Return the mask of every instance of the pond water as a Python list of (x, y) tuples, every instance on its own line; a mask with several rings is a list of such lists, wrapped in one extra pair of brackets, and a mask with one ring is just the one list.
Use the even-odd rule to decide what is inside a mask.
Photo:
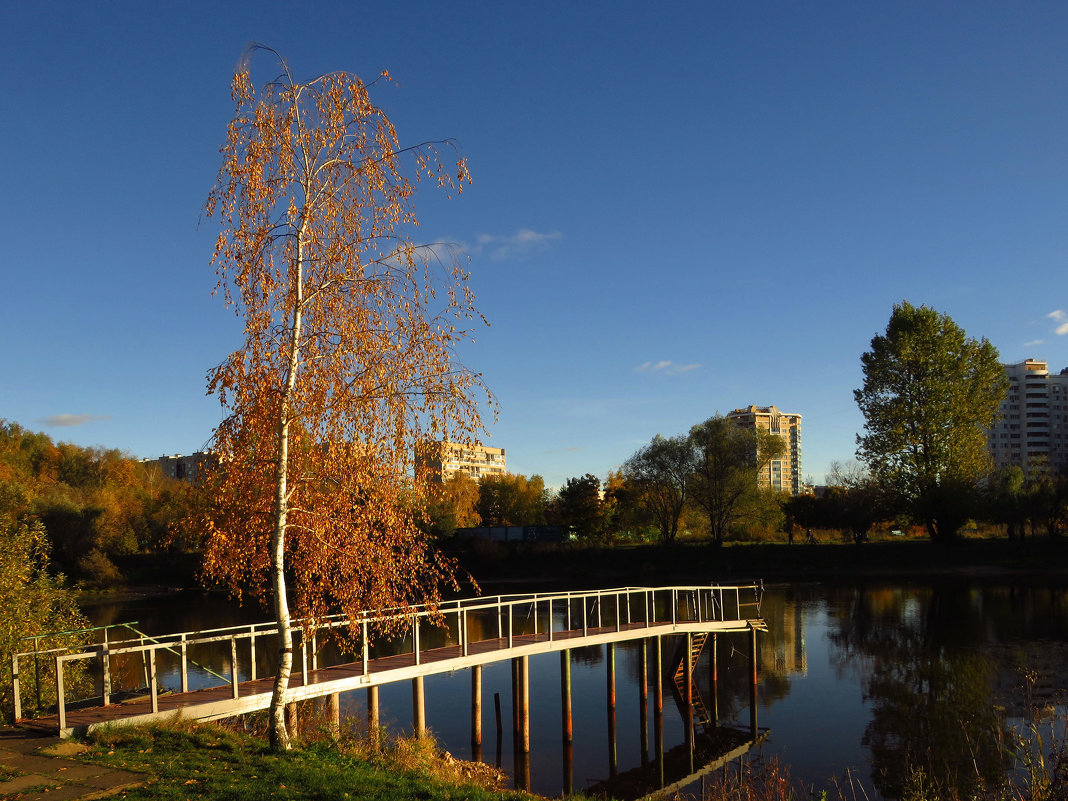
[[(769, 630), (758, 637), (757, 722), (766, 739), (750, 753), (782, 760), (796, 778), (824, 787), (848, 771), (887, 797), (897, 796), (906, 762), (929, 760), (945, 775), (957, 773), (960, 787), (969, 788), (977, 772), (991, 776), (1004, 769), (992, 732), (1008, 737), (1008, 728), (1026, 718), (1028, 702), (1061, 702), (1060, 692), (1068, 686), (1068, 587), (1044, 583), (981, 583), (957, 581), (919, 584), (784, 585), (767, 587), (761, 608)], [(551, 796), (598, 787), (614, 776), (639, 774), (642, 765), (659, 766), (655, 749), (654, 690), (650, 688), (646, 727), (641, 726), (641, 643), (615, 645), (616, 701), (614, 738), (608, 724), (607, 645), (572, 650), (573, 748), (563, 748), (559, 654), (547, 654), (530, 658), (531, 752), (527, 763), (516, 763), (511, 736), (511, 671), (508, 661), (483, 668), (483, 743), (480, 754), (472, 751), (470, 725), (470, 678), (468, 670), (426, 678), (426, 722), (444, 748), (460, 758), (476, 757), (514, 773), (535, 792)], [(706, 709), (718, 711), (719, 730), (709, 727), (700, 739), (699, 763), (721, 739), (725, 750), (751, 730), (749, 635), (719, 635), (717, 640), (714, 683), (710, 645), (703, 651), (693, 677)], [(149, 634), (199, 630), (264, 620), (261, 611), (194, 594), (87, 606), (95, 625), (132, 621)], [(677, 753), (687, 741), (684, 709), (671, 680), (681, 638), (663, 637), (663, 751)], [(412, 696), (410, 683), (402, 682), (381, 688), (381, 722), (394, 733), (411, 732)], [(342, 695), (342, 713), (358, 729), (366, 718), (364, 691)], [(223, 676), (229, 675), (229, 648), (190, 655), (203, 666)], [(498, 740), (493, 696), (500, 695), (503, 735)], [(222, 683), (202, 669), (196, 681), (202, 686)], [(175, 672), (162, 665), (164, 685), (177, 684)], [(672, 776), (670, 759), (663, 780), (670, 784), (686, 773)], [(260, 676), (271, 670), (268, 662), (258, 662)]]

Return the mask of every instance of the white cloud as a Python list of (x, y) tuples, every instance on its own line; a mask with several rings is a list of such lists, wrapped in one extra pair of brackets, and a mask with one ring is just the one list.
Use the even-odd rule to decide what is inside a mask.
[(470, 251), (472, 255), (478, 255), (485, 252), (492, 260), (502, 260), (521, 257), (550, 242), (563, 239), (563, 232), (556, 231), (545, 233), (540, 233), (527, 228), (520, 228), (514, 235), (502, 235), (480, 234), (477, 238), (476, 245)]
[(1029, 347), (1037, 345), (1045, 344), (1045, 339), (1035, 339), (1024, 343), (1024, 347)]
[(1068, 335), (1068, 312), (1058, 309), (1048, 314), (1047, 317), (1055, 322), (1055, 333), (1058, 335)]
[(110, 416), (102, 415), (78, 414), (79, 415), (67, 414), (59, 414), (44, 418), (40, 418), (34, 421), (40, 424), (51, 427), (67, 427), (80, 426), (88, 423), (110, 419)]
[(688, 364), (677, 364), (669, 360), (663, 360), (654, 363), (650, 361), (644, 363), (635, 368), (635, 372), (641, 373), (648, 372), (654, 372), (666, 375), (676, 375), (688, 372), (702, 366), (698, 363)]

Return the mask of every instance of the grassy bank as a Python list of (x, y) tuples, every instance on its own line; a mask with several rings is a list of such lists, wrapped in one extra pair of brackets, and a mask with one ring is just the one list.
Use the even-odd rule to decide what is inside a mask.
[(396, 801), (403, 798), (424, 801), (528, 801), (536, 796), (499, 788), (496, 770), (440, 756), (432, 740), (402, 740), (379, 752), (370, 751), (361, 740), (321, 740), (283, 754), (272, 753), (262, 738), (214, 724), (179, 723), (174, 725), (147, 727), (117, 727), (91, 736), (91, 750), (82, 757), (87, 761), (146, 774), (143, 786), (126, 792), (120, 797), (144, 800), (213, 799), (219, 801), (257, 801), (261, 799), (360, 799), (364, 801)]

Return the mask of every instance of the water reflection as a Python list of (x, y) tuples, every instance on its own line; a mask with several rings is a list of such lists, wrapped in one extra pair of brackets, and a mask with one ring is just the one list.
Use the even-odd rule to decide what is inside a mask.
[[(960, 790), (966, 794), (979, 777), (992, 778), (1005, 767), (996, 745), (1024, 710), (1019, 669), (1037, 670), (1036, 697), (1043, 702), (1056, 701), (1068, 682), (1068, 594), (1061, 585), (947, 583), (908, 585), (883, 583), (829, 586), (799, 585), (770, 588), (761, 608), (769, 630), (758, 637), (756, 704), (751, 703), (750, 643), (747, 634), (722, 634), (708, 641), (691, 673), (692, 716), (686, 702), (686, 684), (673, 681), (684, 644), (679, 636), (639, 642), (616, 645), (613, 656), (605, 645), (571, 650), (566, 679), (559, 653), (530, 658), (529, 752), (515, 740), (511, 666), (506, 662), (484, 666), (481, 682), (483, 738), (473, 743), (471, 671), (426, 678), (426, 723), (445, 748), (460, 757), (484, 759), (512, 771), (513, 780), (545, 795), (609, 787), (616, 796), (626, 795), (619, 782), (636, 786), (652, 775), (655, 784), (671, 785), (675, 763), (699, 768), (710, 752), (708, 744), (734, 730), (750, 741), (754, 722), (770, 735), (757, 748), (766, 756), (780, 756), (800, 779), (826, 787), (829, 778), (854, 768), (887, 798), (899, 794), (904, 766), (911, 760), (940, 776), (955, 776)], [(239, 609), (213, 598), (186, 596), (90, 608), (95, 625), (137, 619), (148, 633), (201, 629), (263, 620), (258, 608)], [(411, 732), (414, 711), (410, 683), (381, 687), (380, 722), (393, 733)], [(368, 708), (364, 691), (343, 695), (340, 709), (350, 728), (366, 731)], [(228, 647), (189, 655), (210, 670), (227, 677), (231, 668)], [(264, 643), (254, 662), (259, 676), (273, 672), (274, 649)], [(423, 643), (450, 641), (450, 630), (421, 632)], [(123, 681), (142, 681), (143, 665), (127, 664)], [(496, 621), (472, 620), (482, 636), (495, 636)], [(249, 674), (251, 654), (239, 653), (238, 670), (243, 679)], [(199, 686), (221, 683), (208, 672), (199, 672)], [(174, 672), (160, 660), (163, 682), (174, 684)], [(336, 645), (330, 642), (320, 656), (328, 663)], [(395, 644), (410, 648), (410, 637)]]

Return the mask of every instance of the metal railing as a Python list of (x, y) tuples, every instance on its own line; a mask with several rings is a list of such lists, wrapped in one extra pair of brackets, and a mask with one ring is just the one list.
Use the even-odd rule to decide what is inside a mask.
[[(426, 624), (444, 629), (465, 658), (474, 644), (494, 639), (512, 649), (516, 637), (533, 634), (535, 640), (543, 638), (551, 642), (558, 633), (611, 629), (735, 621), (759, 618), (763, 586), (759, 584), (733, 586), (632, 587), (575, 592), (505, 594), (489, 598), (456, 599), (433, 606), (419, 605), (364, 614), (352, 620), (339, 615), (324, 618), (295, 620), (292, 625), (293, 645), (299, 640), (300, 660), (292, 672), (307, 677), (309, 670), (319, 670), (319, 634), (347, 628), (352, 642), (360, 642), (358, 660), (364, 676), (369, 674), (371, 635), (377, 626), (407, 627), (401, 646), (409, 639), (415, 666), (422, 662), (421, 630)], [(68, 702), (64, 680), (65, 665), (76, 661), (97, 659), (101, 678), (98, 696), (104, 707), (112, 703), (111, 661), (125, 655), (141, 656), (152, 712), (157, 714), (160, 691), (156, 655), (161, 651), (177, 656), (181, 692), (188, 692), (190, 663), (230, 684), (233, 700), (240, 697), (239, 651), (248, 656), (248, 681), (257, 680), (257, 640), (278, 634), (274, 621), (253, 624), (149, 637), (129, 624), (121, 624), (137, 633), (137, 639), (113, 641), (87, 646), (18, 653), (12, 655), (12, 684), (16, 722), (22, 715), (18, 672), (22, 658), (49, 656), (55, 659), (58, 725), (65, 730)], [(227, 676), (195, 664), (189, 657), (190, 647), (229, 642), (230, 668)], [(476, 616), (486, 623), (492, 636), (471, 639), (471, 619)]]

